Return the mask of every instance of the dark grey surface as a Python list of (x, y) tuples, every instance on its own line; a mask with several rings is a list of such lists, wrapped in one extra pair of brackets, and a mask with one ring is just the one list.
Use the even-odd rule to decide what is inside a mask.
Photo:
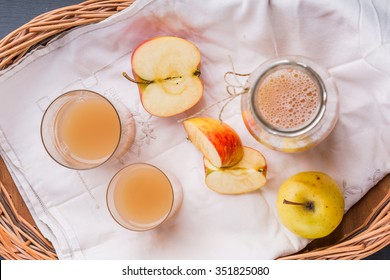
[[(4, 37), (8, 34), (22, 25), (26, 23), (36, 16), (55, 9), (63, 7), (80, 3), (81, 0), (39, 0), (33, 1), (25, 0), (0, 0), (0, 38)], [(372, 260), (390, 260), (390, 246), (385, 247), (387, 248), (381, 250), (367, 259)]]
[(52, 10), (63, 7), (80, 3), (82, 0), (17, 0), (0, 0), (0, 38), (3, 38), (12, 31), (39, 15)]

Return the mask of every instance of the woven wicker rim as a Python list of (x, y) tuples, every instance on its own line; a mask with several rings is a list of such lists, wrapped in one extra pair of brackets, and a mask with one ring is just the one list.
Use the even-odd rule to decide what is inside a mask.
[(98, 22), (118, 12), (123, 10), (132, 4), (135, 0), (120, 0), (116, 1), (104, 0), (91, 0), (82, 3), (54, 10), (36, 17), (29, 22), (9, 34), (0, 41), (0, 69), (3, 69), (11, 65), (25, 55), (31, 47), (37, 44), (41, 44), (46, 40), (64, 31), (74, 27)]
[[(48, 12), (37, 17), (8, 35), (0, 41), (0, 69), (5, 69), (19, 60), (31, 49), (37, 45), (43, 45), (54, 36), (74, 27), (98, 22), (130, 6), (134, 1), (91, 0), (79, 4), (66, 7)], [(51, 243), (35, 228), (19, 215), (4, 185), (0, 181), (0, 255), (6, 259), (56, 259), (57, 255)], [(278, 259), (362, 259), (390, 244), (390, 202), (388, 198), (377, 211), (366, 227), (353, 235), (336, 244), (306, 252), (280, 258)]]

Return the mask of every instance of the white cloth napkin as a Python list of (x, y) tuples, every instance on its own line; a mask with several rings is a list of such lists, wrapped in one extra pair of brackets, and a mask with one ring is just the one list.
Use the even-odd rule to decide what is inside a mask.
[[(390, 170), (390, 4), (386, 1), (279, 1), (237, 0), (213, 1), (137, 0), (130, 8), (100, 23), (79, 28), (60, 36), (49, 44), (30, 53), (19, 63), (0, 73), (0, 151), (41, 231), (52, 241), (60, 259), (270, 259), (298, 251), (310, 241), (293, 235), (279, 223), (275, 208), (276, 194), (281, 183), (290, 176), (300, 171), (317, 170), (328, 173), (343, 187), (347, 210), (357, 201)], [(322, 143), (309, 151), (296, 154), (287, 154), (270, 150), (255, 141), (245, 129), (241, 116), (238, 98), (226, 108), (222, 118), (238, 131), (245, 145), (256, 148), (264, 154), (268, 162), (268, 182), (260, 191), (238, 196), (219, 195), (205, 187), (201, 155), (187, 139), (183, 127), (175, 121), (227, 96), (223, 73), (232, 70), (232, 61), (237, 72), (246, 73), (253, 71), (263, 61), (276, 56), (291, 54), (307, 56), (329, 70), (339, 88), (341, 109), (339, 121), (333, 133)], [(40, 120), (49, 102), (67, 90), (87, 88), (120, 100), (134, 112), (137, 128), (136, 142), (122, 161), (104, 165), (94, 170), (77, 172), (58, 165), (45, 152), (40, 139)], [(173, 35), (185, 38), (195, 43), (202, 52), (202, 77), (205, 88), (204, 97), (197, 106), (185, 114), (170, 118), (158, 118), (149, 116), (140, 104), (137, 88), (121, 76), (122, 71), (131, 72), (130, 54), (140, 42), (158, 35)], [(115, 223), (106, 209), (105, 196), (107, 184), (116, 171), (124, 165), (133, 162), (148, 162), (175, 174), (182, 184), (184, 191), (183, 205), (176, 217), (158, 230), (141, 233), (127, 231)], [(205, 114), (217, 118), (220, 105)]]

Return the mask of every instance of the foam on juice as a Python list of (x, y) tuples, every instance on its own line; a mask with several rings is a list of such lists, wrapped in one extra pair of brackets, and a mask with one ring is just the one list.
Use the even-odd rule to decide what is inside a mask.
[(268, 75), (262, 82), (257, 91), (257, 95), (255, 99), (255, 105), (263, 118), (267, 122), (278, 129), (287, 130), (292, 130), (304, 127), (314, 119), (319, 109), (320, 104), (319, 95), (319, 88), (312, 78), (306, 72), (292, 68), (283, 68), (275, 71)]

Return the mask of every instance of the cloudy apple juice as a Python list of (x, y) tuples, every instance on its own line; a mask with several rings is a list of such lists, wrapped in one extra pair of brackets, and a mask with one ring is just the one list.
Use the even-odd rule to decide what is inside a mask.
[(255, 106), (266, 122), (278, 129), (285, 130), (295, 130), (303, 127), (312, 121), (318, 112), (320, 107), (320, 90), (315, 81), (307, 74), (301, 70), (290, 68), (283, 68), (270, 73), (264, 80), (259, 87), (256, 93), (255, 100)]
[(143, 163), (137, 163), (128, 166), (117, 173), (110, 182), (107, 193), (107, 203), (111, 214), (116, 221), (123, 226), (129, 229), (138, 231), (149, 230), (159, 225), (175, 212), (180, 204), (182, 194), (181, 187), (172, 175), (169, 177), (163, 172), (155, 166)]
[(102, 95), (96, 92), (84, 89), (68, 91), (54, 99), (50, 104), (45, 111), (41, 123), (41, 138), (43, 146), (51, 157), (58, 163), (66, 167), (78, 170), (92, 169), (101, 165), (110, 160), (118, 160), (129, 151), (135, 137), (135, 123), (132, 115), (128, 108), (117, 99), (111, 101)]
[(148, 224), (162, 219), (167, 216), (171, 208), (173, 200), (173, 193), (168, 178), (158, 170), (146, 165), (130, 170), (125, 170), (117, 182), (116, 191), (114, 195), (114, 199), (116, 207), (122, 218), (127, 219), (140, 224)]
[(337, 90), (329, 74), (314, 62), (306, 58), (297, 56), (288, 56), (269, 60), (258, 67), (248, 78), (247, 87), (249, 91), (241, 100), (241, 109), (244, 122), (250, 133), (261, 143), (272, 149), (287, 152), (297, 152), (306, 150), (318, 144), (328, 136), (336, 124), (338, 113), (338, 97)]
[(57, 117), (56, 126), (56, 134), (59, 144), (66, 152), (70, 157), (82, 159), (88, 161), (98, 161), (110, 157), (114, 152), (119, 142), (121, 133), (121, 129), (119, 117), (113, 106), (105, 99), (97, 95), (86, 98), (82, 97), (64, 106), (60, 111)]

